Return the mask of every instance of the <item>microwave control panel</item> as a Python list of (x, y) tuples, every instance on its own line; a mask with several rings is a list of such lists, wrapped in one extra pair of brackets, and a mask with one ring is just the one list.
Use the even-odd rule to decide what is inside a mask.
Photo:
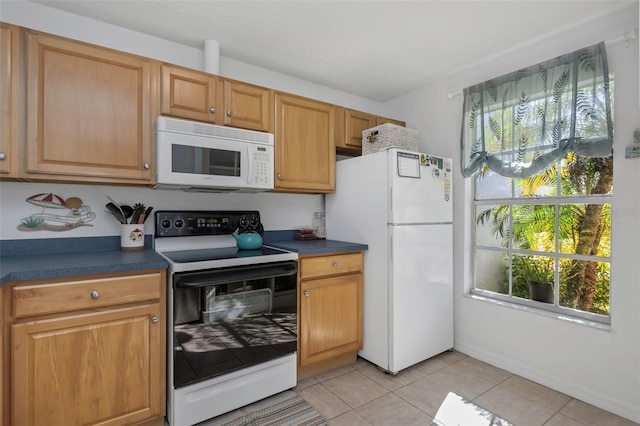
[(251, 181), (254, 186), (269, 188), (273, 188), (274, 162), (274, 157), (273, 146), (252, 145), (251, 155), (252, 171)]

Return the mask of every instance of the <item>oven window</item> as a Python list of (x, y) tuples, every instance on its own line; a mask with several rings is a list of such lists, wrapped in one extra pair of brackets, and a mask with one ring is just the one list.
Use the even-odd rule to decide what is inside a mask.
[(233, 151), (209, 148), (196, 147), (176, 144), (172, 144), (172, 172), (208, 175), (237, 177), (241, 176), (241, 155), (240, 151)]
[[(174, 318), (183, 318), (174, 324), (174, 384), (176, 388), (296, 352), (297, 341), (296, 274), (292, 276), (276, 277), (234, 282), (196, 288), (175, 288)], [(184, 314), (185, 309), (191, 310), (191, 316)]]

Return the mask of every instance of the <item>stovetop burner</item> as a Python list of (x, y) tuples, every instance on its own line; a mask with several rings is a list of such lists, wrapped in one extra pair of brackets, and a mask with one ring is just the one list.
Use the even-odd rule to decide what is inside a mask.
[(234, 232), (256, 232), (263, 235), (264, 230), (258, 211), (156, 211), (155, 216), (155, 230), (154, 249), (169, 261), (169, 268), (172, 272), (193, 271), (225, 267), (257, 264), (297, 259), (297, 253), (264, 246), (254, 250), (241, 250), (237, 248), (235, 239), (230, 235)]
[(265, 246), (261, 246), (260, 248), (251, 250), (241, 250), (236, 247), (191, 250), (169, 251), (161, 253), (172, 262), (181, 263), (200, 262), (205, 261), (225, 259), (242, 258), (261, 256), (269, 256), (287, 253), (285, 251)]

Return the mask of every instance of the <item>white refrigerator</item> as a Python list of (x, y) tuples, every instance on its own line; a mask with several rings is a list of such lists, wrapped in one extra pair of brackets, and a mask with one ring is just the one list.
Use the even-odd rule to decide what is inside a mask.
[(440, 353), (453, 348), (452, 235), (452, 160), (427, 154), (391, 148), (380, 152), (338, 161), (336, 167), (336, 193), (325, 196), (327, 239), (364, 243), (369, 246), (364, 258), (364, 341), (360, 356), (393, 374)]

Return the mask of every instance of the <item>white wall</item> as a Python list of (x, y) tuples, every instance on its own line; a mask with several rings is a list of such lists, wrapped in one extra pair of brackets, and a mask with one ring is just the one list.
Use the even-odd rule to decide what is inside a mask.
[(461, 126), (462, 100), (460, 95), (449, 101), (447, 94), (462, 88), (597, 42), (615, 39), (639, 26), (637, 5), (596, 22), (578, 27), (523, 48), (451, 76), (384, 105), (385, 114), (405, 118), (408, 126), (420, 131), (420, 146), (423, 151), (454, 158), (454, 277), (455, 347), (463, 352), (640, 423), (640, 284), (638, 278), (640, 256), (640, 159), (624, 159), (624, 147), (633, 142), (633, 129), (640, 129), (638, 40), (607, 45), (610, 71), (615, 72), (614, 149), (614, 195), (612, 201), (612, 234), (611, 327), (606, 330), (488, 303), (467, 297), (470, 286), (469, 255), (472, 210), (468, 207), (471, 196), (469, 181), (462, 177), (458, 160)]
[[(324, 197), (319, 195), (277, 194), (273, 193), (251, 194), (190, 194), (174, 191), (156, 191), (139, 187), (91, 185), (45, 184), (34, 183), (2, 182), (0, 186), (0, 239), (81, 237), (108, 235), (119, 235), (119, 229), (115, 220), (104, 212), (107, 194), (119, 202), (131, 204), (141, 202), (159, 209), (259, 209), (266, 230), (293, 229), (300, 226), (310, 226), (313, 212), (324, 210)], [(196, 69), (202, 70), (204, 65), (204, 51), (140, 33), (29, 2), (19, 0), (0, 2), (0, 21), (17, 25)], [(220, 57), (220, 75), (376, 114), (382, 114), (382, 104), (372, 101), (227, 58)], [(25, 201), (30, 195), (51, 192), (65, 199), (72, 196), (81, 198), (98, 216), (87, 226), (63, 232), (42, 231), (32, 232), (23, 232), (16, 229), (22, 219), (43, 210)], [(153, 233), (152, 223), (146, 222), (145, 233)]]

